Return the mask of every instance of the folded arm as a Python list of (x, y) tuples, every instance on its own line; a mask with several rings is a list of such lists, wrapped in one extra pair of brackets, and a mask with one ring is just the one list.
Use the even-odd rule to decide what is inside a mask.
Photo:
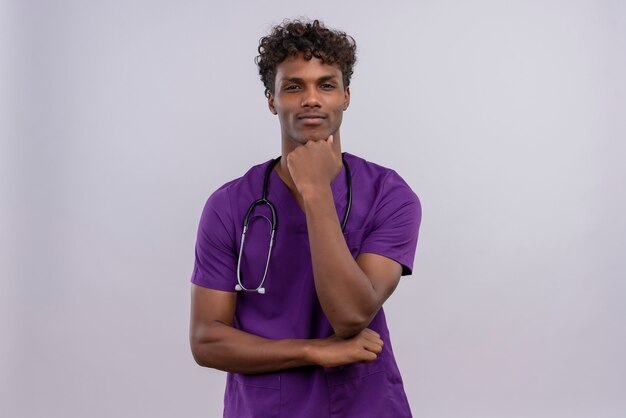
[(382, 350), (383, 343), (378, 334), (367, 328), (347, 341), (336, 336), (323, 339), (281, 339), (277, 340), (264, 338), (233, 328), (232, 323), (236, 306), (237, 293), (219, 291), (193, 285), (191, 302), (190, 341), (192, 353), (197, 363), (202, 366), (238, 373), (267, 373), (301, 366), (314, 365), (330, 367), (358, 362), (372, 362)]

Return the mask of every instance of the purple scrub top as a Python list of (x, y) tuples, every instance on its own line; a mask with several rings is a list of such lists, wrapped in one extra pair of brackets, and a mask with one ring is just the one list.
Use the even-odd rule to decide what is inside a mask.
[[(367, 364), (360, 363), (332, 368), (313, 366), (290, 369), (279, 372), (253, 375), (228, 373), (224, 399), (224, 417), (377, 417), (410, 417), (411, 413), (394, 357), (383, 308), (368, 326), (379, 333), (384, 342), (383, 351), (374, 362)], [(265, 338), (278, 339), (292, 338), (303, 339), (326, 338), (334, 333), (320, 306), (315, 290), (305, 214), (275, 170), (271, 172), (268, 188), (268, 199), (276, 206), (278, 225), (265, 285), (266, 294), (238, 292), (234, 327)], [(402, 265), (402, 275), (411, 275), (421, 217), (421, 207), (417, 196), (396, 172), (344, 152), (344, 156), (352, 175), (353, 204), (344, 235), (348, 247), (355, 258), (361, 253), (374, 253), (393, 259)], [(242, 177), (225, 184), (210, 196), (204, 208), (199, 225), (192, 284), (233, 293), (237, 282), (236, 270), (243, 220), (251, 203), (261, 197), (263, 180), (269, 161), (253, 167)], [(267, 207), (259, 207), (251, 216), (241, 263), (242, 282), (246, 288), (257, 288), (262, 277), (268, 250), (271, 213)], [(339, 220), (343, 219), (347, 202), (345, 167), (331, 185)]]

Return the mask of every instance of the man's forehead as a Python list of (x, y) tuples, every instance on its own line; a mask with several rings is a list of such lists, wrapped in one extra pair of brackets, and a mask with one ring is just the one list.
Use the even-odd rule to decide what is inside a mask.
[(341, 77), (341, 70), (337, 65), (324, 63), (319, 58), (313, 57), (309, 60), (306, 60), (301, 54), (294, 56), (289, 56), (277, 66), (277, 79), (304, 78), (318, 78)]

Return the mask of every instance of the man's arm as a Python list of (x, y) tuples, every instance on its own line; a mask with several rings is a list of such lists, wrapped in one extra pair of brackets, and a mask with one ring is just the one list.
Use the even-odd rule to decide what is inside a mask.
[(334, 336), (324, 339), (305, 340), (301, 339), (289, 339), (275, 340), (264, 338), (247, 333), (232, 327), (236, 304), (236, 293), (217, 291), (192, 284), (190, 335), (190, 344), (194, 358), (199, 365), (232, 372), (245, 373), (267, 373), (300, 366), (315, 365), (330, 367), (358, 362), (369, 362), (375, 360), (378, 353), (382, 351), (382, 341), (376, 332), (366, 329), (347, 340)]
[(357, 334), (368, 326), (383, 304), (396, 288), (402, 273), (402, 266), (395, 261), (379, 255), (367, 253), (360, 254), (355, 261), (348, 249), (338, 219), (330, 187), (321, 189), (311, 189), (303, 197), (305, 208), (316, 291), (322, 307), (337, 336), (347, 338)]
[(398, 262), (379, 255), (367, 253), (360, 254), (355, 261), (347, 247), (337, 215), (332, 193), (331, 182), (340, 170), (340, 158), (333, 149), (332, 135), (326, 141), (310, 141), (292, 151), (287, 157), (289, 171), (303, 201), (306, 217), (316, 291), (323, 310), (335, 332), (340, 337), (347, 338), (357, 334), (368, 326), (383, 304), (396, 288), (402, 273), (402, 267)]

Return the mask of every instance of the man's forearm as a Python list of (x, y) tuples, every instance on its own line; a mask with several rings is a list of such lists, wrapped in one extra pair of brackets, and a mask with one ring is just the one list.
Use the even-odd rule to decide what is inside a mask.
[(369, 329), (364, 329), (352, 338), (344, 339), (334, 335), (323, 339), (284, 339), (276, 340), (259, 337), (234, 328), (217, 320), (191, 334), (192, 353), (197, 363), (203, 366), (231, 372), (250, 374), (269, 373), (302, 366), (316, 365), (324, 367), (332, 367), (361, 362), (372, 362), (382, 350), (383, 341), (377, 333)]
[(345, 338), (356, 334), (369, 325), (379, 308), (376, 292), (370, 280), (353, 258), (346, 244), (337, 215), (330, 186), (306, 191), (303, 195), (316, 291), (321, 305), (330, 323), (337, 335)]
[(197, 363), (203, 366), (231, 372), (254, 374), (272, 372), (297, 367), (315, 364), (312, 349), (314, 340), (292, 339), (274, 340), (261, 337), (236, 329), (228, 325), (215, 321), (210, 325), (204, 326), (202, 330), (197, 332), (191, 336), (192, 353)]

